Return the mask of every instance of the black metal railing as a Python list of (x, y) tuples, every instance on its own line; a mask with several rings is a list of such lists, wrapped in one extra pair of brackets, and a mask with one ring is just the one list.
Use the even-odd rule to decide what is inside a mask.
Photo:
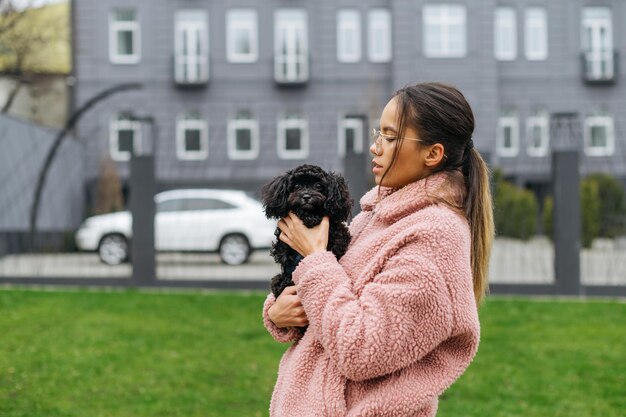
[(581, 53), (582, 75), (583, 81), (587, 84), (611, 84), (615, 83), (618, 77), (618, 52), (614, 50), (590, 50)]

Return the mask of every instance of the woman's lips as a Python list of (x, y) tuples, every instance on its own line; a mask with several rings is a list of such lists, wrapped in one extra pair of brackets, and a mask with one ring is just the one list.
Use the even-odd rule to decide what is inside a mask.
[(374, 161), (372, 161), (372, 171), (376, 173), (378, 172), (382, 172), (383, 171), (383, 167), (379, 165)]

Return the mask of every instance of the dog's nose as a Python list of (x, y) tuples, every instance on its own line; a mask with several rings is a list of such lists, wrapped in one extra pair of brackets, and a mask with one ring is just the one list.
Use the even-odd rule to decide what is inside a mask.
[(302, 199), (306, 202), (308, 202), (311, 198), (312, 197), (308, 194), (304, 194), (302, 197)]

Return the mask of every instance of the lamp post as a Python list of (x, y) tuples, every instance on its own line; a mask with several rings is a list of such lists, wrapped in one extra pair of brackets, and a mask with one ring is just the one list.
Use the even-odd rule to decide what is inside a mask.
[(560, 294), (579, 295), (581, 290), (580, 279), (581, 224), (580, 190), (579, 149), (582, 139), (580, 133), (580, 123), (577, 113), (553, 113), (551, 119), (552, 162), (551, 166), (554, 197), (553, 218), (553, 237), (555, 252), (554, 264), (555, 280), (557, 290)]
[(156, 189), (155, 178), (155, 165), (154, 160), (158, 139), (158, 128), (153, 116), (139, 116), (131, 114), (130, 120), (150, 124), (152, 128), (151, 143), (149, 149), (142, 143), (139, 155), (132, 154), (130, 164), (130, 208), (132, 219), (131, 257), (132, 267), (132, 281), (134, 286), (145, 286), (153, 284), (156, 280), (155, 223), (156, 210), (154, 198)]

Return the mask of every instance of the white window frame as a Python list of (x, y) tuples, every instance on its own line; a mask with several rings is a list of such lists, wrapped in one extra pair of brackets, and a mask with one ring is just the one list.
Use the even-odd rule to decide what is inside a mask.
[[(388, 9), (380, 8), (373, 8), (368, 13), (368, 58), (370, 62), (377, 63), (383, 63), (390, 62), (392, 57), (391, 24), (391, 14)], [(375, 45), (380, 46), (380, 50), (375, 49)]]
[[(462, 58), (466, 56), (467, 52), (467, 15), (465, 6), (458, 4), (432, 4), (423, 6), (423, 42), (424, 56), (431, 58)], [(451, 49), (451, 45), (450, 28), (456, 25), (461, 27), (462, 38), (460, 44), (460, 49), (457, 51)], [(432, 44), (430, 41), (432, 32), (428, 29), (434, 26), (439, 26), (441, 35), (441, 50), (431, 49)], [(453, 12), (461, 12), (457, 13), (453, 16)]]
[[(615, 146), (615, 135), (614, 120), (612, 116), (590, 116), (585, 119), (585, 129), (584, 133), (585, 147), (585, 154), (589, 156), (611, 156), (614, 154)], [(604, 126), (607, 130), (607, 143), (605, 147), (591, 147), (591, 132), (593, 126)]]
[(340, 117), (338, 125), (338, 154), (340, 158), (344, 158), (346, 155), (346, 134), (345, 136), (346, 129), (355, 129), (355, 142), (353, 148), (354, 153), (360, 154), (363, 153), (363, 135), (364, 123), (363, 119), (356, 117)]
[(337, 60), (342, 63), (352, 63), (359, 62), (362, 56), (361, 45), (361, 15), (356, 9), (342, 9), (337, 12), (337, 17), (336, 21), (337, 29)]
[(502, 61), (512, 61), (517, 59), (517, 15), (515, 9), (511, 7), (499, 7), (495, 9), (494, 18), (494, 55), (497, 60)]
[[(258, 18), (256, 10), (252, 9), (232, 9), (227, 11), (226, 19), (227, 23), (227, 60), (232, 63), (253, 63), (258, 61)], [(238, 53), (236, 49), (236, 39), (235, 35), (236, 31), (243, 31), (247, 32), (248, 39), (250, 46), (250, 53)]]
[[(186, 9), (175, 12), (175, 63), (175, 80), (180, 83), (202, 83), (208, 81), (209, 77), (209, 67), (208, 62), (209, 50), (208, 15), (206, 11), (197, 9)], [(196, 36), (200, 46), (200, 53), (183, 55), (183, 33), (186, 33), (187, 49), (188, 51), (193, 44), (193, 39), (190, 35)], [(184, 68), (187, 68), (187, 73), (185, 77)]]
[[(278, 120), (277, 127), (277, 150), (278, 156), (282, 159), (303, 159), (308, 157), (309, 151), (309, 138), (308, 123), (306, 119), (302, 118), (283, 118)], [(286, 130), (296, 128), (301, 129), (301, 150), (286, 150)]]
[[(525, 57), (527, 60), (534, 61), (546, 60), (548, 57), (548, 37), (547, 12), (545, 8), (541, 7), (532, 7), (525, 10)], [(535, 41), (538, 42), (539, 47), (535, 49)]]
[[(229, 120), (227, 128), (228, 146), (228, 155), (231, 160), (249, 160), (256, 159), (259, 154), (259, 125), (257, 120), (253, 119), (235, 119), (237, 118)], [(240, 129), (249, 129), (251, 133), (251, 150), (249, 151), (238, 150), (236, 147), (236, 131)]]
[[(309, 77), (308, 49), (308, 32), (307, 15), (305, 9), (280, 9), (275, 11), (274, 18), (275, 23), (274, 42), (274, 74), (276, 82), (302, 82), (307, 81)], [(281, 49), (283, 38), (285, 38), (287, 52), (283, 53)], [(287, 63), (287, 70), (283, 74), (283, 64)], [(300, 64), (300, 72), (297, 71), (297, 64)]]
[[(549, 118), (547, 114), (537, 114), (527, 118), (526, 123), (526, 131), (527, 151), (529, 156), (538, 157), (542, 157), (548, 155), (549, 145)], [(533, 129), (538, 126), (541, 130), (541, 146), (538, 147), (532, 146), (532, 141)]]
[[(140, 25), (137, 14), (137, 10), (133, 8), (117, 8), (109, 13), (109, 59), (112, 64), (136, 64), (140, 62), (141, 58), (141, 36)], [(134, 52), (130, 55), (120, 54), (117, 48), (118, 42), (118, 32), (122, 31), (128, 31), (132, 33)], [(116, 20), (116, 10), (132, 10), (134, 13), (135, 21), (120, 21)]]
[[(176, 129), (176, 146), (177, 158), (180, 160), (204, 160), (208, 158), (209, 150), (208, 124), (205, 120), (199, 119), (193, 119), (185, 118), (185, 116), (180, 116), (177, 118)], [(190, 151), (185, 148), (185, 131), (188, 129), (200, 130), (200, 151)]]
[[(517, 116), (501, 116), (498, 121), (497, 138), (497, 155), (504, 157), (514, 157), (518, 155), (519, 149), (519, 122)], [(511, 148), (504, 148), (504, 129), (508, 127), (511, 128)]]
[(109, 123), (110, 129), (109, 151), (112, 159), (116, 161), (127, 161), (131, 159), (132, 154), (128, 151), (119, 151), (119, 130), (133, 130), (133, 153), (136, 155), (140, 154), (142, 148), (141, 143), (142, 139), (141, 130), (141, 122), (134, 120), (120, 119), (121, 113), (117, 113), (112, 116)]
[[(582, 13), (582, 21), (581, 43), (587, 65), (587, 78), (593, 80), (612, 79), (614, 75), (614, 47), (612, 23), (612, 10), (607, 7), (584, 7)], [(603, 30), (605, 34), (604, 45), (603, 44), (601, 34)], [(591, 39), (587, 36), (589, 30)]]

